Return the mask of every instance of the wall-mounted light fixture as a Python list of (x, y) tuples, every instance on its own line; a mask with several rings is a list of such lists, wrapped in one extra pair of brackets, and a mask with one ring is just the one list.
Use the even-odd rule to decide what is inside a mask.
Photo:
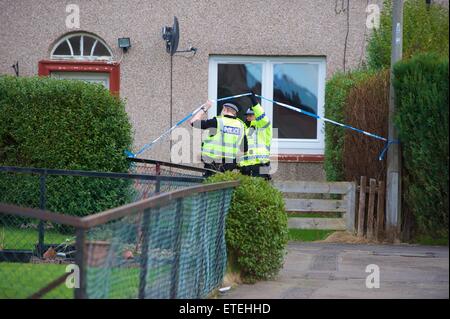
[(119, 48), (121, 48), (125, 53), (131, 46), (131, 42), (130, 38), (119, 38), (118, 41)]

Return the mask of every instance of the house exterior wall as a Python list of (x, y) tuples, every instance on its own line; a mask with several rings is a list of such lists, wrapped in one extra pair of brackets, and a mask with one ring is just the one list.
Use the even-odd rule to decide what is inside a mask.
[[(126, 109), (133, 125), (135, 150), (157, 137), (169, 127), (170, 83), (170, 58), (165, 49), (165, 43), (161, 37), (161, 28), (172, 24), (174, 15), (178, 17), (181, 30), (179, 50), (187, 49), (190, 45), (198, 49), (196, 56), (183, 55), (173, 57), (173, 123), (177, 121), (208, 98), (208, 63), (210, 55), (291, 56), (316, 56), (325, 57), (327, 78), (337, 71), (343, 70), (344, 53), (345, 49), (347, 69), (352, 69), (361, 64), (364, 58), (366, 39), (369, 32), (366, 28), (367, 4), (381, 4), (382, 0), (351, 0), (348, 21), (346, 12), (342, 12), (341, 0), (209, 0), (189, 0), (185, 1), (163, 0), (144, 1), (140, 0), (73, 0), (69, 1), (51, 0), (0, 0), (0, 74), (13, 74), (12, 64), (19, 60), (20, 72), (22, 76), (38, 75), (38, 61), (49, 59), (51, 50), (56, 41), (70, 31), (93, 33), (103, 39), (113, 51), (115, 60), (120, 60), (121, 52), (117, 45), (117, 38), (130, 36), (132, 47), (124, 56), (120, 64), (120, 96), (126, 99)], [(276, 179), (291, 179), (324, 180), (323, 165), (319, 160), (307, 161), (307, 163), (280, 162)], [(70, 2), (80, 7), (80, 29), (67, 30), (65, 21), (67, 16), (66, 7)], [(170, 160), (168, 143), (161, 143), (142, 157)]]

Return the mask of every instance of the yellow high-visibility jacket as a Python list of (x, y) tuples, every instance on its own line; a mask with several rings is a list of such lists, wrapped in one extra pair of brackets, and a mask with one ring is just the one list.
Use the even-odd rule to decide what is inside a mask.
[(270, 162), (270, 149), (272, 138), (272, 127), (271, 123), (260, 104), (257, 104), (251, 108), (254, 111), (256, 119), (250, 123), (250, 126), (246, 127), (245, 133), (247, 138), (248, 146), (248, 150), (241, 159), (238, 165), (242, 167), (254, 165), (266, 164)]
[(202, 145), (202, 160), (206, 163), (216, 162), (217, 163), (224, 161), (230, 163), (237, 159), (238, 154), (245, 135), (245, 123), (239, 119), (229, 118), (230, 117), (217, 116), (217, 127), (216, 134), (205, 139)]

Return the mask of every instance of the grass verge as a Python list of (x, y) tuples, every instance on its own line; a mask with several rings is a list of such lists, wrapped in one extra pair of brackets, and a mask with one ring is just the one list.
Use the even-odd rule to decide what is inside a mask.
[[(22, 299), (30, 296), (49, 284), (52, 281), (65, 274), (66, 265), (48, 264), (13, 263), (12, 263), (2, 262), (0, 265), (0, 299)], [(64, 284), (44, 295), (44, 299), (68, 299), (73, 298), (73, 290), (68, 288)]]
[(414, 244), (426, 245), (433, 246), (448, 246), (449, 244), (449, 239), (448, 237), (444, 238), (432, 238), (431, 236), (427, 235), (419, 235), (411, 241)]
[(335, 231), (332, 230), (317, 230), (311, 229), (313, 230), (307, 229), (289, 229), (289, 241), (294, 241), (307, 242), (323, 240)]
[[(49, 284), (51, 282), (65, 274), (67, 265), (63, 264), (43, 264), (21, 263), (12, 263), (2, 262), (0, 265), (0, 299), (22, 299), (27, 298)], [(96, 297), (105, 297), (115, 299), (137, 298), (139, 283), (139, 268), (104, 269), (91, 267), (88, 270), (88, 281), (91, 285), (91, 291), (88, 290), (89, 295)], [(74, 290), (67, 288), (64, 283), (58, 287), (44, 295), (43, 299), (73, 299)], [(164, 275), (162, 269), (154, 269), (148, 276), (148, 281), (155, 280)], [(105, 290), (109, 292), (107, 295), (102, 294)]]
[[(38, 229), (22, 229), (2, 227), (0, 230), (0, 249), (33, 250), (38, 242)], [(45, 244), (60, 244), (64, 243), (66, 239), (73, 237), (68, 234), (63, 234), (53, 231), (45, 230)]]

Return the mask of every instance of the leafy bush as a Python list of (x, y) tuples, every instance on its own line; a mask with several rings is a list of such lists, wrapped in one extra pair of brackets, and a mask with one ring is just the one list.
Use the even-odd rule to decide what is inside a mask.
[[(103, 86), (90, 84), (79, 81), (71, 81), (46, 78), (0, 77), (0, 165), (6, 165), (27, 167), (126, 172), (129, 166), (123, 151), (131, 146), (131, 126), (124, 108), (124, 103), (118, 98), (113, 96)], [(85, 215), (99, 211), (125, 203), (130, 190), (128, 181), (79, 177), (48, 177), (47, 186), (48, 209), (74, 215)], [(2, 173), (0, 177), (0, 202), (6, 202), (33, 207), (37, 207), (39, 202), (39, 182), (36, 176)]]
[(424, 54), (407, 61), (397, 64), (394, 69), (395, 79), (394, 83), (397, 99), (395, 122), (399, 130), (399, 137), (402, 143), (403, 155), (403, 165), (407, 172), (403, 179), (404, 191), (404, 204), (411, 208), (420, 230), (436, 237), (448, 237), (448, 226), (449, 204), (448, 200), (449, 178), (448, 174), (449, 146), (448, 126), (449, 116), (449, 69), (448, 59), (441, 59), (435, 54)]
[(236, 264), (231, 266), (239, 269), (243, 280), (247, 282), (269, 279), (275, 276), (282, 267), (285, 254), (285, 248), (288, 238), (287, 219), (282, 194), (264, 179), (245, 176), (238, 173), (229, 172), (209, 177), (207, 183), (235, 180), (240, 180), (240, 184), (234, 192), (229, 213), (226, 222), (226, 238), (229, 262)]
[[(370, 75), (361, 82), (357, 84), (350, 90), (345, 108), (345, 123), (350, 125), (378, 135), (384, 137), (388, 137), (388, 112), (389, 108), (390, 74), (389, 70), (385, 70)], [(343, 161), (344, 178), (348, 181), (359, 181), (361, 176), (365, 176), (379, 180), (386, 180), (386, 155), (383, 161), (379, 161), (379, 157), (386, 144), (385, 142), (362, 134), (351, 130), (345, 130)]]
[[(345, 108), (347, 104), (348, 95), (351, 89), (370, 76), (373, 72), (361, 70), (345, 74), (341, 73), (337, 73), (327, 82), (326, 86), (325, 117), (332, 120), (343, 123), (345, 122)], [(343, 155), (345, 131), (347, 131), (341, 127), (331, 124), (326, 124), (325, 129), (325, 158), (324, 165), (327, 181), (344, 181)]]
[[(440, 5), (432, 4), (429, 8), (424, 0), (410, 0), (404, 2), (403, 57), (407, 59), (418, 53), (425, 52), (434, 52), (447, 57), (449, 53), (449, 14), (448, 9)], [(373, 69), (382, 69), (390, 66), (391, 52), (392, 26), (392, 0), (385, 0), (382, 13), (380, 19), (380, 28), (374, 31), (369, 41), (367, 50), (368, 56), (368, 66)]]

